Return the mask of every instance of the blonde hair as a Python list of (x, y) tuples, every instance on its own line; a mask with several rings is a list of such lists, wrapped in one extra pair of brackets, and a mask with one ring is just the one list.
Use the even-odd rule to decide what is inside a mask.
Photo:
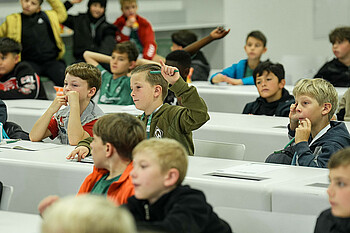
[(144, 64), (146, 65), (141, 65), (132, 70), (131, 75), (143, 72), (145, 73), (145, 80), (153, 86), (158, 85), (160, 85), (162, 88), (162, 99), (164, 102), (164, 100), (168, 94), (168, 83), (161, 74), (151, 74), (150, 71), (160, 71), (161, 69), (161, 67), (159, 65), (155, 64)]
[(123, 7), (126, 2), (132, 3), (136, 3), (137, 5), (137, 0), (119, 0), (121, 7)]
[(296, 97), (300, 95), (305, 95), (313, 98), (321, 105), (325, 103), (329, 103), (332, 105), (331, 108), (330, 112), (328, 114), (328, 120), (330, 120), (333, 116), (335, 112), (338, 107), (338, 94), (334, 86), (329, 82), (325, 80), (320, 78), (315, 78), (317, 79), (302, 79), (297, 82), (293, 90), (293, 95)]
[(143, 141), (136, 146), (133, 151), (133, 156), (138, 153), (142, 151), (146, 151), (156, 156), (160, 166), (162, 172), (164, 173), (168, 171), (172, 168), (176, 168), (179, 172), (179, 178), (176, 184), (177, 186), (181, 184), (185, 177), (187, 172), (188, 162), (187, 153), (184, 147), (180, 143), (173, 139), (165, 138), (159, 139), (155, 138), (151, 138), (151, 139)]
[(338, 151), (334, 154), (331, 157), (328, 163), (328, 168), (330, 169), (334, 169), (342, 166), (346, 166), (350, 165), (350, 147), (348, 147), (343, 149), (342, 149)]
[(121, 207), (117, 207), (112, 202), (101, 196), (91, 195), (86, 195), (74, 196), (64, 198), (51, 205), (43, 214), (43, 219), (41, 231), (43, 233), (62, 233), (60, 232), (69, 233), (136, 233), (135, 223), (130, 213)]

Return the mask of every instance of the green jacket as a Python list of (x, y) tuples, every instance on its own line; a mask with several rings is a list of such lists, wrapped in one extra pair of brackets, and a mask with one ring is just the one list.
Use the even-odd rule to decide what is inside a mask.
[[(199, 96), (195, 86), (190, 86), (180, 77), (179, 80), (169, 89), (174, 92), (176, 96), (181, 97), (181, 99), (183, 106), (177, 106), (166, 104), (163, 105), (152, 117), (150, 129), (150, 133), (151, 137), (164, 138), (172, 138), (180, 142), (187, 150), (190, 155), (194, 155), (194, 147), (192, 137), (192, 131), (199, 128), (210, 119), (207, 111), (207, 107), (203, 99)], [(87, 146), (90, 150), (90, 144), (93, 138), (86, 138), (78, 143), (78, 146)], [(147, 125), (147, 117), (144, 117), (143, 122)], [(141, 120), (141, 115), (137, 117)]]

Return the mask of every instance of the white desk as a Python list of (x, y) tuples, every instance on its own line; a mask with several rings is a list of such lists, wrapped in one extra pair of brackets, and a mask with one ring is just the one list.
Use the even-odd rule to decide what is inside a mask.
[(199, 157), (189, 157), (189, 168), (185, 179), (185, 183), (189, 184), (194, 188), (202, 190), (205, 194), (209, 203), (216, 207), (227, 207), (249, 209), (271, 211), (273, 204), (271, 198), (271, 191), (276, 186), (283, 184), (288, 184), (294, 180), (301, 180), (305, 177), (317, 177), (328, 174), (328, 170), (326, 169), (299, 167), (284, 165), (258, 164), (264, 166), (274, 167), (280, 169), (257, 173), (256, 175), (248, 174), (253, 176), (267, 178), (259, 181), (235, 178), (220, 177), (205, 175), (217, 169), (221, 169), (239, 165), (250, 164), (250, 162), (244, 161), (218, 159)]
[(329, 185), (328, 176), (328, 170), (327, 173), (317, 177), (306, 177), (300, 180), (294, 180), (290, 182), (276, 186), (272, 189), (272, 212), (278, 212), (300, 214), (319, 215), (321, 211), (330, 208), (330, 205), (328, 201), (327, 188), (328, 183)]
[[(204, 99), (207, 104), (208, 108), (210, 112), (215, 112), (238, 113), (242, 113), (245, 105), (250, 102), (254, 101), (259, 95), (255, 85), (241, 85), (235, 86), (223, 83), (213, 85), (208, 82), (197, 82), (192, 83), (197, 89), (200, 96)], [(336, 88), (338, 93), (339, 99), (340, 100), (345, 92), (349, 88)], [(294, 85), (286, 85), (285, 87), (289, 92), (292, 96)]]
[(5, 233), (37, 233), (41, 232), (41, 223), (42, 221), (40, 216), (35, 214), (29, 214), (13, 212), (5, 211), (0, 211), (0, 232)]
[(75, 195), (84, 179), (88, 174), (92, 172), (92, 164), (79, 163), (66, 160), (66, 156), (72, 151), (74, 147), (65, 145), (58, 145), (57, 147), (50, 149), (39, 151), (26, 151), (0, 148), (0, 176), (3, 183), (13, 186), (14, 190), (9, 209), (11, 211), (30, 213), (37, 213), (37, 206), (42, 199), (49, 195), (57, 195), (61, 196), (70, 195)]

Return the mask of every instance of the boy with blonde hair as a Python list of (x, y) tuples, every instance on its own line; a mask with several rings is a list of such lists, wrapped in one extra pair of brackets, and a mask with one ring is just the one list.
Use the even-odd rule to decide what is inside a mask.
[(136, 233), (135, 223), (130, 213), (121, 207), (116, 207), (115, 204), (101, 197), (92, 195), (83, 195), (78, 197), (67, 197), (60, 200), (48, 208), (43, 215), (43, 219), (41, 229), (41, 233), (120, 233)]
[(330, 183), (327, 191), (331, 208), (326, 210), (321, 213), (317, 220), (314, 233), (348, 232), (350, 232), (350, 165), (350, 148), (346, 148), (339, 151), (333, 155), (329, 161), (328, 165), (329, 171), (329, 177)]
[(134, 166), (131, 175), (135, 189), (135, 196), (129, 198), (126, 206), (135, 218), (136, 224), (139, 230), (149, 229), (160, 230), (167, 232), (188, 233), (196, 232), (205, 233), (219, 232), (222, 233), (230, 233), (231, 229), (227, 223), (219, 218), (213, 211), (212, 207), (206, 202), (205, 196), (201, 191), (192, 189), (188, 186), (181, 185), (186, 175), (188, 163), (187, 158), (187, 154), (183, 146), (178, 142), (172, 139), (154, 139), (146, 140), (137, 145), (133, 151)]
[[(81, 140), (89, 136), (92, 136), (92, 128), (98, 118), (104, 115), (103, 111), (91, 100), (99, 89), (101, 85), (101, 74), (99, 70), (92, 65), (81, 62), (67, 67), (66, 72), (62, 96), (57, 96), (43, 115), (38, 120), (34, 125), (30, 133), (30, 137), (31, 141), (40, 141), (45, 138), (49, 137), (52, 139), (58, 137), (61, 143), (64, 144), (76, 145)], [(68, 107), (60, 109), (64, 105)]]
[[(103, 54), (90, 51), (84, 51), (84, 58), (87, 63), (92, 65), (96, 67), (101, 71), (102, 75), (102, 83), (98, 100), (99, 105), (100, 104), (132, 105), (133, 101), (130, 95), (131, 91), (130, 86), (130, 78), (128, 74), (135, 66), (138, 55), (138, 51), (134, 43), (130, 41), (126, 41), (118, 44), (114, 48), (111, 57)], [(104, 68), (100, 63), (109, 63), (110, 67), (111, 73)]]
[(303, 79), (298, 81), (293, 90), (295, 98), (295, 104), (291, 105), (289, 114), (290, 122), (288, 126), (289, 134), (290, 139), (294, 137), (295, 145), (293, 146), (295, 150), (291, 163), (293, 165), (327, 168), (328, 161), (332, 154), (341, 149), (350, 145), (350, 135), (344, 123), (331, 120), (338, 106), (338, 95), (336, 90), (332, 84), (323, 79)]
[(236, 64), (234, 64), (230, 67), (226, 68), (222, 71), (214, 74), (208, 80), (213, 84), (223, 82), (233, 85), (254, 85), (254, 80), (252, 74), (253, 74), (253, 70), (257, 67), (260, 62), (261, 57), (267, 50), (266, 44), (267, 40), (265, 36), (262, 32), (258, 31), (252, 31), (247, 35), (246, 39), (246, 43), (244, 47), (246, 53), (249, 58), (241, 60)]

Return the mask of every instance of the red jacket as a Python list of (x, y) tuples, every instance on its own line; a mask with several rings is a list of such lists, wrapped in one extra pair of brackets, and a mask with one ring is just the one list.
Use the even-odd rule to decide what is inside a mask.
[[(132, 162), (131, 162), (124, 171), (118, 181), (112, 183), (107, 192), (107, 197), (118, 205), (127, 203), (128, 198), (134, 195), (134, 189), (130, 175), (130, 173), (133, 167)], [(94, 165), (93, 172), (86, 177), (84, 181), (79, 190), (78, 195), (91, 192), (92, 189), (97, 181), (101, 179), (103, 175), (107, 174), (109, 171), (105, 169), (98, 169)]]
[[(143, 58), (151, 60), (154, 56), (156, 53), (157, 45), (156, 45), (154, 32), (151, 25), (149, 21), (142, 17), (138, 15), (137, 14), (136, 19), (139, 25), (137, 32), (140, 41), (143, 47)], [(114, 23), (114, 24), (118, 29), (116, 33), (116, 40), (118, 43), (129, 40), (129, 36), (127, 36), (121, 33), (121, 32), (124, 27), (126, 22), (126, 18), (122, 15), (121, 17), (117, 18), (117, 19)]]

